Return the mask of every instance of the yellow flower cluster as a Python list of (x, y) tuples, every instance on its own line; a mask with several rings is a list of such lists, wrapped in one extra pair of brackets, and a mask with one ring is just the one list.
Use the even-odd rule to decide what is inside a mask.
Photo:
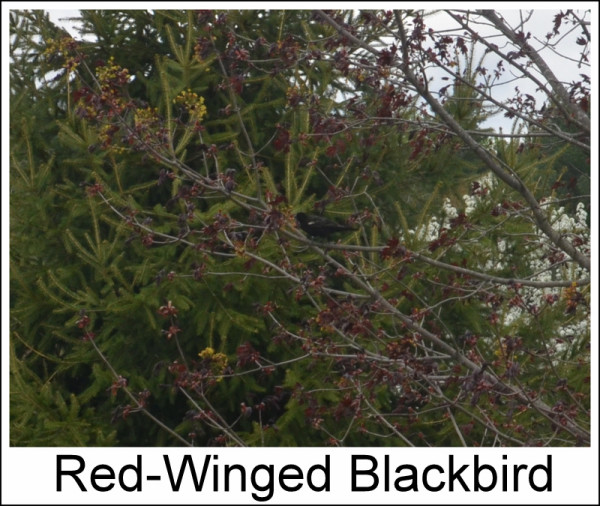
[(563, 294), (564, 298), (567, 299), (574, 299), (577, 293), (577, 284), (576, 282), (572, 282), (571, 286), (567, 288), (564, 289)]
[(196, 93), (189, 90), (183, 90), (173, 101), (174, 103), (181, 104), (187, 109), (194, 120), (199, 121), (206, 115), (207, 109), (204, 103), (204, 97), (200, 96)]
[(145, 108), (139, 108), (135, 109), (134, 116), (134, 122), (135, 126), (139, 128), (145, 126), (153, 124), (157, 121), (158, 115), (158, 108), (147, 107)]
[[(222, 353), (215, 353), (215, 350), (211, 347), (207, 347), (198, 354), (199, 357), (205, 360), (210, 360), (211, 364), (211, 369), (215, 375), (222, 375), (228, 365), (228, 359), (226, 355)], [(218, 377), (217, 381), (221, 381), (223, 379)]]
[(57, 40), (50, 38), (46, 40), (46, 48), (44, 51), (44, 55), (51, 55), (61, 53), (65, 53), (69, 47), (73, 44), (74, 40), (70, 37), (63, 37)]
[(571, 286), (563, 291), (563, 296), (566, 301), (567, 305), (566, 312), (569, 314), (573, 313), (577, 308), (580, 302), (582, 302), (584, 299), (583, 295), (578, 291), (576, 282), (573, 282)]
[(117, 126), (111, 123), (105, 123), (100, 126), (98, 133), (98, 137), (102, 144), (103, 149), (118, 154), (123, 153), (127, 150), (122, 146), (114, 145), (113, 141), (115, 134), (120, 130)]
[(66, 59), (62, 66), (70, 70), (74, 70), (78, 65), (79, 61), (75, 54), (76, 42), (72, 37), (63, 37), (57, 40), (50, 38), (46, 41), (46, 47), (43, 54), (50, 61), (56, 56), (62, 56)]
[(96, 71), (98, 79), (102, 84), (112, 81), (117, 81), (117, 84), (124, 85), (129, 81), (130, 75), (127, 68), (122, 68), (117, 64), (115, 63), (113, 55), (111, 56), (105, 65), (97, 67)]

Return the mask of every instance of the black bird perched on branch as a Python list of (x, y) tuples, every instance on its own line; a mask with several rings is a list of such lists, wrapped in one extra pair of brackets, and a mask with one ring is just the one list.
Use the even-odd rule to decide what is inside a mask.
[(338, 223), (322, 216), (314, 215), (310, 215), (301, 212), (296, 214), (295, 217), (301, 229), (308, 234), (315, 237), (322, 237), (326, 238), (335, 233), (338, 232), (355, 230), (355, 228), (348, 225)]

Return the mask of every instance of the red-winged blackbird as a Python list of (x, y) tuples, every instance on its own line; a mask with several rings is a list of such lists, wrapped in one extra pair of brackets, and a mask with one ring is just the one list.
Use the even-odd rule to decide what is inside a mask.
[(308, 215), (302, 212), (296, 214), (295, 217), (301, 229), (308, 234), (315, 237), (328, 237), (337, 232), (356, 230), (354, 228), (348, 225), (338, 223), (322, 216), (314, 215)]

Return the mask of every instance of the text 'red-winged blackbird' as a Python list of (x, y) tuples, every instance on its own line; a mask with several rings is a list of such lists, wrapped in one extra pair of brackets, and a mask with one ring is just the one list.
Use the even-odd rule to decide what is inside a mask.
[(301, 212), (295, 215), (295, 217), (301, 229), (308, 234), (315, 237), (323, 237), (325, 238), (337, 232), (356, 230), (354, 228), (348, 225), (338, 223), (322, 216), (314, 215), (310, 215)]

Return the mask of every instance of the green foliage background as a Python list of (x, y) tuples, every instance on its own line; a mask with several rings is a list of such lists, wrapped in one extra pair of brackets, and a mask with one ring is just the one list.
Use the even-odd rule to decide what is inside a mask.
[[(167, 365), (179, 355), (173, 341), (164, 337), (165, 323), (156, 310), (170, 301), (179, 310), (180, 352), (192, 362), (207, 346), (224, 354), (235, 364), (238, 347), (246, 342), (280, 363), (298, 356), (298, 344), (275, 340), (277, 329), (257, 308), (271, 301), (278, 301), (278, 318), (295, 331), (307, 330), (316, 309), (304, 301), (293, 303), (288, 282), (261, 277), (259, 267), (247, 269), (244, 259), (204, 256), (181, 244), (147, 248), (131, 236), (131, 230), (103, 203), (85, 190), (100, 181), (112, 206), (120, 212), (138, 211), (151, 220), (154, 229), (176, 235), (177, 216), (185, 210), (182, 202), (168, 203), (182, 189), (178, 184), (156, 185), (162, 164), (137, 152), (103, 149), (99, 129), (76, 114), (73, 94), (79, 86), (46, 51), (47, 43), (64, 35), (41, 11), (11, 12), (11, 203), (11, 444), (19, 446), (167, 446), (181, 443), (143, 414), (122, 415), (128, 400), (120, 392), (112, 396), (114, 377), (76, 326), (82, 311), (89, 315), (96, 345), (133, 392), (150, 391), (149, 411), (187, 440), (193, 432), (196, 445), (213, 444), (220, 434), (189, 416), (190, 402), (174, 391)], [(439, 139), (439, 150), (411, 160), (414, 147), (411, 131), (373, 131), (370, 144), (360, 130), (346, 134), (337, 157), (327, 153), (325, 144), (313, 139), (291, 144), (288, 150), (277, 149), (274, 143), (283, 124), (294, 138), (310, 129), (311, 106), (286, 107), (291, 83), (307, 95), (320, 96), (319, 110), (328, 110), (332, 117), (346, 114), (337, 101), (346, 84), (328, 65), (316, 65), (304, 74), (292, 65), (272, 75), (257, 71), (246, 76), (243, 92), (236, 97), (239, 114), (222, 112), (232, 102), (228, 91), (220, 86), (219, 62), (212, 57), (198, 61), (193, 44), (201, 33), (194, 12), (175, 11), (82, 11), (82, 34), (94, 34), (98, 40), (84, 44), (88, 62), (113, 60), (135, 77), (127, 89), (130, 98), (156, 108), (164, 119), (177, 113), (171, 102), (183, 89), (205, 97), (207, 109), (202, 140), (190, 135), (183, 116), (172, 131), (176, 154), (183, 163), (202, 171), (205, 146), (236, 147), (218, 150), (220, 168), (237, 167), (237, 192), (253, 195), (257, 188), (284, 196), (293, 212), (307, 211), (327, 197), (331, 183), (376, 197), (378, 217), (347, 240), (380, 245), (403, 230), (411, 250), (427, 247), (417, 233), (409, 241), (408, 229), (423, 230), (447, 197), (456, 205), (483, 170), (473, 155)], [(240, 404), (255, 405), (280, 387), (289, 394), (259, 420), (255, 415), (237, 422), (236, 431), (248, 445), (326, 445), (332, 436), (347, 445), (398, 445), (398, 440), (378, 437), (374, 424), (345, 434), (336, 420), (346, 400), (344, 390), (329, 386), (317, 395), (322, 429), (307, 423), (307, 406), (301, 395), (289, 395), (300, 383), (305, 391), (328, 385), (338, 363), (325, 357), (309, 365), (293, 361), (269, 374), (232, 376), (210, 387), (210, 406), (229, 420), (239, 419)], [(250, 40), (278, 41), (291, 32), (313, 40), (332, 32), (309, 22), (309, 11), (243, 11), (229, 13), (229, 23)], [(536, 175), (539, 192), (546, 192), (561, 169), (561, 152), (542, 153), (542, 146), (521, 154), (513, 143), (500, 143), (496, 148), (523, 176)], [(480, 301), (458, 301), (445, 307), (442, 321), (455, 336), (469, 328), (479, 333), (492, 332)], [(456, 434), (440, 413), (425, 414), (406, 436), (445, 445), (457, 445)], [(405, 284), (390, 288), (386, 296), (398, 298), (399, 308), (409, 314), (416, 298), (424, 305), (443, 297), (442, 289), (434, 290), (409, 276)], [(497, 254), (497, 240), (472, 231), (461, 237), (466, 245), (462, 253), (449, 253), (445, 261), (459, 263), (466, 258), (481, 260)], [(194, 212), (195, 223), (209, 223), (219, 210), (245, 223), (250, 218), (229, 200), (205, 201)], [(370, 206), (367, 196), (337, 201), (330, 209), (340, 218)], [(254, 146), (262, 146), (260, 178), (238, 154), (248, 150), (246, 134)], [(563, 307), (557, 307), (533, 332), (520, 328), (525, 339), (535, 340), (547, 334)], [(452, 112), (470, 129), (486, 116), (475, 105)], [(258, 253), (276, 263), (282, 259), (282, 250), (272, 238), (264, 239)], [(382, 384), (374, 400), (383, 413), (395, 407), (395, 394)], [(293, 258), (317, 272), (322, 260), (292, 244)], [(568, 369), (561, 373), (573, 384), (582, 385), (589, 371)], [(585, 336), (573, 343), (569, 353), (585, 352)], [(547, 389), (542, 369), (528, 380)], [(224, 275), (193, 277), (198, 266)], [(367, 270), (377, 256), (365, 254), (359, 263)], [(471, 97), (463, 88), (453, 90), (465, 105)], [(511, 223), (510, 234), (527, 230), (525, 223)], [(468, 413), (457, 413), (457, 424), (469, 424)], [(384, 329), (391, 324), (373, 315), (373, 323)], [(327, 340), (327, 332), (314, 327), (309, 330)], [(367, 86), (359, 90), (367, 98), (374, 91)], [(481, 221), (490, 220), (489, 209), (481, 211)], [(215, 41), (224, 52), (226, 40)], [(239, 131), (241, 117), (248, 132)], [(473, 441), (484, 437), (475, 430)], [(493, 358), (495, 344), (486, 351)]]

